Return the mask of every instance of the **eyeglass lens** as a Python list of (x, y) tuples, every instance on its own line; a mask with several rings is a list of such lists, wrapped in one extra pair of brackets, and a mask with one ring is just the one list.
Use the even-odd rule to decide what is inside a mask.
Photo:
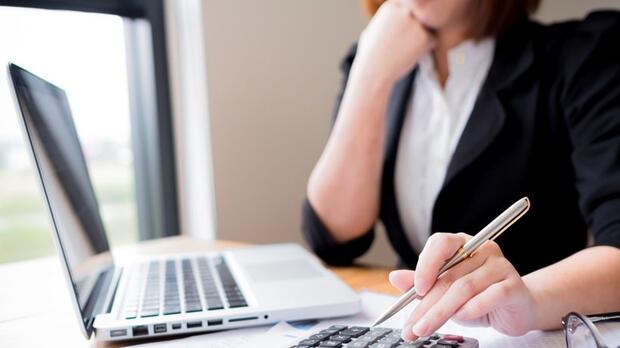
[(597, 344), (594, 337), (592, 331), (588, 327), (581, 319), (576, 316), (571, 315), (568, 319), (566, 326), (566, 339), (568, 348), (597, 348)]

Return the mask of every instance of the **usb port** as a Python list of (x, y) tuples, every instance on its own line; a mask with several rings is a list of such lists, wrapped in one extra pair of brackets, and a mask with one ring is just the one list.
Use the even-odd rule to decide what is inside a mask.
[(195, 321), (191, 322), (187, 322), (187, 328), (189, 329), (202, 327), (202, 321)]
[(213, 320), (208, 320), (208, 326), (212, 326), (221, 325), (223, 324), (223, 320), (221, 319), (211, 319)]
[(148, 335), (148, 327), (145, 325), (138, 325), (132, 327), (132, 332), (133, 336), (139, 336)]
[(127, 330), (125, 329), (115, 329), (110, 331), (110, 335), (111, 337), (115, 337), (126, 336), (127, 334)]
[(155, 324), (154, 327), (154, 333), (165, 333), (167, 331), (167, 327), (166, 324)]

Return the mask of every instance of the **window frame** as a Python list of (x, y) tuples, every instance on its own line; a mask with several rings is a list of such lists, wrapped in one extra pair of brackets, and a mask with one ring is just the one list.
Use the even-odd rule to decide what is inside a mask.
[[(0, 6), (74, 11), (118, 15), (125, 19), (125, 43), (127, 47), (128, 80), (130, 91), (132, 149), (134, 153), (135, 176), (139, 231), (140, 240), (158, 238), (180, 234), (177, 187), (177, 172), (175, 156), (173, 123), (166, 39), (164, 0), (0, 0)], [(145, 20), (150, 28), (150, 43), (151, 54), (140, 50), (144, 45), (139, 41), (145, 38)], [(152, 69), (131, 69), (143, 63)], [(139, 81), (153, 81), (155, 86), (145, 86)]]

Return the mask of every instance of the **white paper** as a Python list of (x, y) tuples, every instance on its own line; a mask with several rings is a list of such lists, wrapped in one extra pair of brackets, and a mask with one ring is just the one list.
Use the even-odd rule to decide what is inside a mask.
[(309, 327), (301, 328), (285, 322), (280, 322), (269, 330), (244, 346), (248, 348), (253, 347), (289, 347), (295, 343), (306, 337), (314, 332), (316, 325), (316, 323)]
[(596, 323), (595, 325), (599, 331), (603, 335), (604, 343), (611, 348), (616, 347), (620, 347), (620, 322), (605, 322), (603, 323)]

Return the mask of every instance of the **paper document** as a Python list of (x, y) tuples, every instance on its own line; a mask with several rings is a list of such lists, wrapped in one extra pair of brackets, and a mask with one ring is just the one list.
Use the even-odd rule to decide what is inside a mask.
[[(281, 322), (275, 325), (244, 329), (237, 329), (194, 336), (186, 338), (146, 344), (132, 347), (151, 348), (161, 348), (184, 347), (194, 348), (201, 347), (218, 348), (283, 347), (289, 347), (300, 340), (334, 324), (368, 326), (387, 308), (395, 301), (395, 297), (367, 291), (361, 291), (360, 295), (362, 302), (362, 312), (357, 315), (324, 320), (313, 320), (297, 322)], [(481, 348), (565, 348), (564, 336), (562, 331), (547, 332), (534, 331), (520, 337), (512, 337), (501, 334), (490, 328), (475, 328), (463, 326), (450, 320), (438, 332), (449, 334), (456, 334), (477, 339), (480, 343)], [(608, 344), (615, 347), (620, 341), (620, 323), (597, 324)], [(400, 328), (419, 301), (415, 301), (380, 326), (384, 327)]]

